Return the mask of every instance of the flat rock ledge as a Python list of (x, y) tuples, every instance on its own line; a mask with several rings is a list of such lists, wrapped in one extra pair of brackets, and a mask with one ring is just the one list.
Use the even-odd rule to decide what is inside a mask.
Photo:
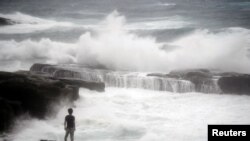
[(188, 70), (179, 70), (171, 71), (171, 72), (167, 74), (159, 73), (152, 73), (147, 75), (149, 76), (153, 76), (157, 77), (170, 78), (185, 80), (191, 81), (195, 86), (195, 91), (197, 92), (201, 92), (202, 87), (214, 85), (214, 80), (217, 80), (216, 84), (219, 89), (221, 94), (225, 94), (244, 95), (250, 95), (250, 74), (245, 74), (233, 72), (214, 72), (207, 69), (190, 69)]

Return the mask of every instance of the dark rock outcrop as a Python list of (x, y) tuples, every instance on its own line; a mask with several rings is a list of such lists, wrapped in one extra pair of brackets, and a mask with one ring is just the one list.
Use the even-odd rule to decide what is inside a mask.
[[(205, 69), (195, 69), (175, 70), (168, 73), (151, 73), (146, 75), (150, 78), (144, 77), (140, 77), (140, 75), (133, 74), (133, 72), (131, 76), (130, 72), (116, 72), (107, 70), (103, 70), (93, 69), (75, 65), (58, 65), (38, 64), (34, 64), (29, 71), (33, 73), (50, 77), (57, 79), (66, 79), (66, 81), (74, 80), (74, 84), (79, 80), (89, 81), (94, 82), (104, 82), (107, 86), (118, 87), (138, 88), (168, 91), (181, 93), (190, 92), (213, 93), (221, 94), (222, 93), (243, 94), (243, 93), (247, 94), (250, 93), (249, 86), (249, 82), (247, 81), (249, 76), (242, 74), (234, 72), (221, 72), (220, 70), (212, 69), (213, 70)], [(105, 86), (98, 85), (100, 89)], [(153, 81), (153, 85), (151, 85)], [(91, 85), (88, 86), (91, 87)]]
[(176, 79), (187, 80), (191, 82), (195, 85), (195, 92), (203, 92), (208, 93), (212, 92), (216, 93), (233, 94), (245, 94), (250, 95), (250, 75), (248, 74), (242, 74), (234, 72), (224, 72), (212, 71), (205, 69), (192, 69), (188, 70), (180, 70), (172, 71), (168, 74), (155, 73), (149, 74), (147, 75), (150, 76), (160, 77), (167, 78), (172, 78)]
[(37, 64), (33, 64), (30, 69), (31, 72), (42, 73), (44, 69), (45, 71), (45, 68), (47, 72), (53, 72), (57, 69), (56, 68), (50, 67), (54, 65), (47, 64), (43, 64), (35, 63)]
[(68, 101), (72, 101), (76, 100), (79, 96), (78, 92), (80, 87), (88, 88), (88, 89), (100, 91), (104, 91), (104, 83), (95, 83), (82, 81), (78, 80), (74, 81), (75, 80), (58, 79), (36, 75), (29, 74), (29, 72), (19, 72), (15, 73), (5, 72), (0, 72), (0, 118), (1, 122), (0, 127), (0, 132), (6, 130), (10, 126), (13, 119), (21, 114), (25, 113), (29, 113), (32, 117), (43, 118), (47, 115), (51, 108), (51, 105), (58, 102), (62, 99), (67, 99)]
[(178, 70), (172, 71), (168, 74), (154, 73), (146, 75), (149, 76), (153, 76), (167, 78), (172, 78), (178, 80), (185, 80), (189, 81), (193, 83), (195, 87), (194, 91), (196, 92), (211, 93), (220, 93), (220, 91), (216, 84), (215, 83), (215, 74), (206, 69), (189, 69), (185, 70)]
[(64, 83), (57, 80), (53, 80), (36, 76), (31, 76), (20, 74), (10, 73), (4, 72), (0, 72), (0, 108), (1, 120), (0, 131), (4, 131), (10, 126), (13, 119), (21, 114), (28, 112), (31, 116), (39, 118), (44, 118), (50, 108), (50, 104), (57, 102), (60, 98), (68, 98), (69, 100), (73, 100), (79, 96), (76, 90)]
[(198, 92), (202, 92), (202, 88), (205, 86), (211, 86), (213, 83), (212, 77), (213, 77), (209, 70), (203, 69), (196, 69), (198, 70), (193, 70), (177, 71), (173, 71), (169, 73), (169, 75), (178, 77), (180, 79), (188, 80), (192, 82), (195, 86), (195, 91)]
[(12, 25), (17, 23), (11, 20), (6, 18), (0, 17), (0, 26), (11, 25)]
[(67, 83), (65, 84), (69, 84), (79, 87), (88, 88), (88, 89), (97, 91), (102, 92), (103, 92), (105, 88), (105, 84), (104, 83), (96, 82), (88, 82), (80, 80), (76, 80), (64, 79), (57, 79), (60, 80), (62, 82)]
[(1, 119), (0, 126), (0, 132), (8, 129), (11, 124), (11, 123), (14, 119), (14, 118), (22, 113), (23, 113), (23, 111), (21, 103), (18, 101), (12, 101), (1, 98), (0, 99), (0, 121)]
[(68, 84), (72, 84), (79, 87), (87, 88), (91, 90), (95, 90), (101, 92), (103, 92), (105, 88), (105, 84), (102, 82), (96, 80), (88, 81), (83, 80), (82, 77), (83, 77), (81, 73), (75, 70), (71, 70), (61, 67), (59, 67), (55, 65), (44, 64), (40, 64), (36, 63), (38, 64), (33, 64), (30, 69), (30, 73), (34, 75), (37, 75), (51, 78), (52, 79), (60, 80), (60, 81)]
[(227, 76), (221, 77), (218, 82), (218, 84), (223, 92), (223, 93), (236, 94), (245, 94), (250, 95), (250, 75), (246, 75), (240, 74), (242, 75), (237, 75)]

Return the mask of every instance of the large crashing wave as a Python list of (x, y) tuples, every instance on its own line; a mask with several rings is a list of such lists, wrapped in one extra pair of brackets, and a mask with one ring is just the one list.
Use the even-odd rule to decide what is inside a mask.
[(74, 43), (55, 42), (49, 39), (42, 39), (39, 41), (26, 40), (18, 42), (13, 40), (11, 41), (0, 41), (0, 58), (1, 62), (11, 62), (12, 66), (8, 63), (8, 67), (6, 67), (6, 63), (1, 63), (1, 70), (14, 70), (16, 65), (29, 67), (33, 62), (54, 63), (74, 63), (86, 65), (97, 66), (103, 65), (107, 68), (115, 70), (151, 71), (169, 71), (174, 69), (197, 68), (214, 68), (229, 71), (250, 72), (249, 47), (250, 49), (250, 30), (241, 28), (227, 28), (215, 33), (205, 29), (199, 29), (189, 34), (170, 42), (158, 43), (154, 37), (146, 36), (140, 36), (128, 30), (125, 17), (120, 15), (116, 12), (113, 12), (94, 29), (94, 32), (87, 32), (80, 36), (78, 40)]

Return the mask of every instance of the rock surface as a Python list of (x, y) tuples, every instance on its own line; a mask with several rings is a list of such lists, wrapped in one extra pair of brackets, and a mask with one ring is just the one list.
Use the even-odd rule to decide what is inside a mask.
[(224, 76), (219, 79), (218, 84), (223, 92), (225, 93), (236, 94), (245, 94), (250, 95), (250, 75), (244, 74), (240, 74), (238, 75)]
[(17, 22), (15, 22), (11, 20), (6, 18), (0, 17), (0, 26), (11, 25), (15, 24)]
[(62, 99), (66, 99), (70, 101), (76, 100), (79, 96), (78, 92), (80, 87), (88, 88), (88, 89), (100, 91), (104, 91), (104, 83), (96, 83), (80, 81), (58, 79), (36, 75), (32, 75), (28, 72), (24, 73), (20, 73), (0, 72), (0, 121), (1, 119), (0, 127), (0, 131), (4, 131), (9, 128), (13, 119), (21, 114), (25, 113), (29, 113), (32, 117), (43, 118), (47, 115), (51, 105), (58, 102)]
[(222, 72), (218, 70), (200, 69), (192, 69), (178, 70), (174, 70), (169, 73), (147, 73), (144, 77), (144, 73), (123, 72), (107, 70), (92, 69), (80, 66), (74, 65), (57, 65), (39, 64), (35, 64), (31, 67), (30, 71), (41, 75), (45, 75), (59, 79), (63, 79), (84, 80), (94, 82), (104, 82), (108, 86), (114, 87), (137, 88), (149, 89), (153, 90), (162, 91), (167, 91), (180, 93), (195, 92), (205, 93), (228, 94), (250, 94), (249, 75), (240, 74), (235, 72)]
[[(130, 72), (116, 72), (108, 70), (101, 70), (75, 66), (67, 65), (58, 65), (38, 64), (34, 64), (29, 71), (21, 71), (13, 73), (7, 72), (0, 72), (0, 132), (9, 128), (13, 119), (22, 114), (28, 112), (31, 116), (43, 119), (50, 109), (51, 104), (58, 102), (61, 99), (67, 99), (70, 101), (74, 101), (79, 97), (78, 93), (80, 86), (91, 90), (104, 91), (105, 85), (114, 87), (126, 82), (127, 87), (129, 83), (133, 86), (144, 86), (138, 88), (146, 88), (150, 84), (154, 84), (153, 90), (160, 90), (173, 91), (172, 89), (177, 89), (174, 91), (180, 93), (191, 92), (211, 93), (224, 94), (245, 94), (250, 95), (250, 75), (231, 72), (221, 72), (204, 69), (177, 70), (169, 73), (150, 73), (145, 76), (135, 75), (128, 75)], [(157, 86), (164, 86), (164, 89), (160, 87)], [(116, 85), (109, 85), (111, 84), (118, 84)]]
[(214, 91), (215, 93), (230, 94), (243, 94), (250, 95), (250, 75), (246, 74), (242, 74), (234, 72), (221, 72), (213, 71), (215, 72), (205, 69), (192, 69), (188, 70), (180, 70), (172, 71), (168, 74), (155, 73), (149, 74), (148, 75), (148, 76), (152, 76), (168, 78), (172, 78), (191, 81), (195, 86), (195, 92), (205, 92), (204, 89), (205, 88), (209, 90), (208, 94), (209, 93)]
[(195, 87), (194, 91), (196, 92), (209, 93), (221, 93), (220, 89), (217, 86), (216, 81), (218, 78), (218, 76), (217, 76), (208, 70), (206, 69), (190, 69), (188, 70), (179, 70), (171, 71), (171, 72), (167, 74), (163, 74), (157, 73), (148, 74), (148, 76), (152, 76), (168, 78), (173, 78), (179, 80), (185, 80), (189, 81), (193, 83)]
[(195, 85), (195, 91), (198, 92), (202, 92), (203, 87), (214, 87), (214, 88), (211, 89), (215, 89), (214, 82), (212, 73), (208, 70), (204, 69), (199, 69), (195, 70), (191, 70), (177, 71), (173, 71), (168, 74), (171, 76), (176, 76), (180, 79), (182, 79), (190, 81)]

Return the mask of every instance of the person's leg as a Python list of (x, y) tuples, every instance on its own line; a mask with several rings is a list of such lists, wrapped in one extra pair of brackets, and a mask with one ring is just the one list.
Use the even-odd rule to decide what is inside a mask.
[(69, 132), (70, 131), (66, 130), (66, 135), (65, 133), (64, 141), (67, 141), (67, 138), (69, 134)]
[(70, 134), (71, 141), (74, 141), (74, 130), (72, 130), (71, 129)]

